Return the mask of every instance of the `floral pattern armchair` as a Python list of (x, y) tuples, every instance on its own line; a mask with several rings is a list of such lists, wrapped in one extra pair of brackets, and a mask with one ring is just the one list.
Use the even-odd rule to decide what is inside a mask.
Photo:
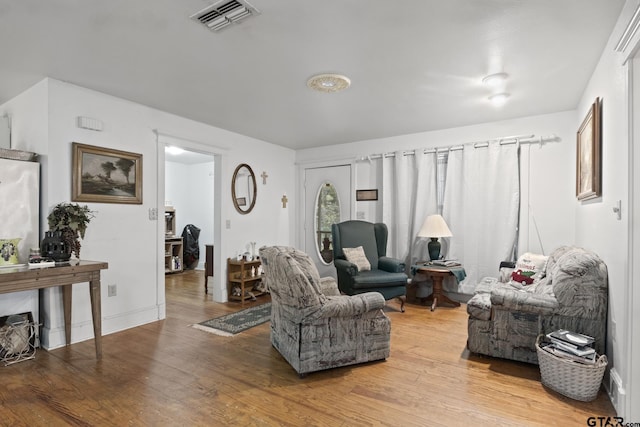
[(606, 264), (594, 253), (578, 247), (564, 246), (553, 251), (546, 261), (546, 267), (540, 276), (530, 284), (525, 285), (509, 279), (510, 275), (503, 276), (503, 281), (493, 278), (484, 278), (479, 285), (475, 294), (467, 303), (468, 319), (468, 337), (467, 346), (470, 352), (531, 363), (538, 363), (535, 344), (537, 336), (559, 329), (565, 329), (595, 337), (595, 349), (600, 354), (605, 353), (606, 324), (608, 300), (608, 278)]
[(260, 248), (260, 255), (264, 269), (266, 285), (271, 294), (272, 302), (271, 325), (271, 343), (301, 377), (310, 372), (388, 358), (390, 350), (390, 320), (382, 311), (386, 300), (378, 293), (372, 292), (351, 296), (341, 295), (334, 279), (329, 277), (321, 279), (314, 264), (308, 255), (294, 248), (281, 246)]

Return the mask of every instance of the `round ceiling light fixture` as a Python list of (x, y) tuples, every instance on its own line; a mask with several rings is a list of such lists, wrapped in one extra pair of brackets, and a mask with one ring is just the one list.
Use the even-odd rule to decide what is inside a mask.
[(492, 95), (488, 97), (489, 101), (495, 106), (501, 106), (505, 104), (510, 95), (509, 93), (505, 92), (500, 92), (502, 93), (497, 93)]
[(184, 153), (185, 150), (179, 147), (173, 146), (165, 146), (165, 152), (174, 155), (179, 155), (183, 153)]
[(488, 86), (493, 87), (499, 86), (501, 84), (507, 79), (508, 76), (509, 75), (503, 72), (499, 72), (501, 73), (497, 73), (485, 76), (482, 80), (482, 83)]
[(351, 82), (349, 78), (343, 75), (335, 74), (319, 74), (310, 78), (307, 82), (307, 86), (312, 89), (320, 92), (333, 93), (341, 91), (346, 89), (350, 86)]

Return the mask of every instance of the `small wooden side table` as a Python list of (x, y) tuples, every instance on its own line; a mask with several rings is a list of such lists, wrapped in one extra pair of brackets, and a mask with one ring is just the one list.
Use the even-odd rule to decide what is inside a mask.
[(454, 306), (455, 307), (459, 307), (460, 303), (451, 299), (446, 295), (444, 294), (443, 287), (443, 279), (448, 276), (453, 274), (450, 270), (444, 267), (432, 266), (426, 265), (428, 266), (421, 266), (416, 269), (416, 272), (423, 274), (432, 280), (433, 284), (433, 292), (427, 299), (432, 298), (431, 312), (435, 310), (439, 303), (446, 303)]

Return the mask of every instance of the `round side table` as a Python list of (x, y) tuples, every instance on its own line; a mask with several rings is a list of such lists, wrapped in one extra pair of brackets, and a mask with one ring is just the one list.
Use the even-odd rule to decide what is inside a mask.
[(451, 299), (446, 295), (444, 294), (443, 287), (443, 279), (448, 276), (453, 274), (449, 269), (436, 266), (422, 266), (417, 268), (417, 272), (423, 274), (432, 280), (433, 284), (433, 292), (427, 299), (432, 298), (431, 312), (435, 310), (439, 303), (446, 303), (454, 306), (455, 307), (459, 307), (460, 303)]

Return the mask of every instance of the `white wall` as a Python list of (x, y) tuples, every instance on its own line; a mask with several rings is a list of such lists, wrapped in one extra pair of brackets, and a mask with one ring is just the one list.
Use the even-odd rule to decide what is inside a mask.
[(199, 241), (200, 255), (197, 269), (204, 269), (205, 257), (205, 244), (213, 244), (214, 240), (214, 161), (197, 164), (184, 164), (166, 161), (165, 166), (165, 201), (169, 201), (176, 210), (176, 235), (180, 237), (184, 228), (187, 224), (192, 224), (200, 229)]
[[(76, 142), (138, 153), (143, 155), (143, 204), (137, 205), (87, 203), (97, 214), (90, 224), (82, 244), (81, 258), (108, 261), (110, 267), (102, 273), (102, 297), (103, 333), (107, 334), (164, 318), (164, 274), (162, 274), (161, 223), (150, 219), (149, 210), (164, 205), (164, 151), (160, 152), (155, 129), (220, 149), (222, 185), (220, 195), (221, 221), (230, 220), (231, 228), (222, 228), (220, 248), (216, 248), (217, 275), (213, 281), (214, 294), (220, 299), (226, 298), (226, 259), (251, 241), (256, 241), (258, 246), (268, 244), (290, 244), (292, 233), (289, 217), (293, 204), (286, 209), (281, 208), (280, 199), (283, 193), (294, 199), (294, 151), (183, 118), (124, 100), (48, 78), (36, 87), (37, 97), (29, 90), (6, 105), (13, 108), (12, 118), (18, 134), (26, 135), (31, 124), (45, 127), (32, 141), (15, 148), (30, 149), (41, 154), (47, 167), (43, 167), (42, 180), (47, 184), (43, 191), (41, 216), (45, 216), (53, 205), (71, 199), (71, 142)], [(259, 181), (256, 208), (248, 215), (238, 215), (231, 202), (231, 174), (238, 163), (249, 163), (259, 175), (265, 169), (270, 176), (266, 185)], [(49, 317), (44, 327), (43, 344), (50, 349), (65, 344), (60, 291), (52, 288), (44, 293), (42, 305)], [(74, 285), (72, 315), (72, 343), (93, 337), (87, 284)], [(75, 121), (79, 115), (103, 121), (103, 132), (97, 132), (78, 128)], [(107, 297), (106, 285), (117, 284), (117, 297)]]
[[(445, 147), (464, 143), (515, 135), (533, 135), (540, 137), (555, 135), (559, 141), (542, 144), (523, 145), (521, 152), (522, 175), (521, 180), (522, 201), (520, 243), (520, 252), (529, 251), (549, 253), (558, 246), (575, 242), (573, 222), (575, 171), (574, 164), (575, 136), (575, 111), (558, 113), (443, 130), (343, 144), (336, 146), (299, 150), (296, 154), (296, 160), (302, 170), (306, 164), (359, 159), (356, 163), (356, 181), (358, 189), (381, 188), (381, 171), (378, 160), (366, 160), (367, 156), (399, 150), (410, 150), (421, 148)], [(379, 202), (356, 202), (356, 212), (362, 212), (364, 219), (372, 221), (380, 220), (382, 194), (379, 190)], [(533, 223), (537, 224), (537, 233)]]
[[(602, 197), (584, 202), (575, 201), (576, 244), (596, 251), (608, 265), (609, 283), (609, 312), (607, 347), (612, 384), (608, 384), (614, 405), (619, 414), (630, 420), (631, 406), (624, 399), (631, 378), (629, 370), (631, 353), (628, 339), (632, 318), (628, 302), (630, 294), (629, 289), (633, 284), (628, 279), (628, 253), (630, 221), (629, 212), (629, 155), (628, 116), (629, 96), (628, 69), (622, 62), (622, 54), (614, 52), (614, 48), (639, 2), (634, 0), (627, 3), (582, 97), (577, 109), (578, 113), (573, 127), (577, 129), (597, 96), (602, 99)], [(622, 201), (622, 219), (618, 220), (613, 211), (616, 201)], [(636, 404), (636, 409), (635, 420), (639, 413)]]
[(205, 257), (205, 244), (214, 244), (214, 231), (213, 227), (214, 221), (214, 162), (193, 165), (190, 169), (191, 173), (189, 182), (186, 183), (187, 190), (190, 195), (189, 199), (189, 203), (186, 208), (188, 213), (185, 217), (185, 224), (193, 224), (200, 228), (199, 243), (200, 258), (197, 269), (204, 269)]
[(173, 207), (176, 211), (175, 219), (176, 221), (175, 230), (176, 236), (180, 236), (183, 228), (186, 224), (184, 217), (189, 215), (185, 211), (188, 205), (189, 193), (185, 186), (189, 179), (189, 165), (173, 162), (165, 161), (165, 203)]

